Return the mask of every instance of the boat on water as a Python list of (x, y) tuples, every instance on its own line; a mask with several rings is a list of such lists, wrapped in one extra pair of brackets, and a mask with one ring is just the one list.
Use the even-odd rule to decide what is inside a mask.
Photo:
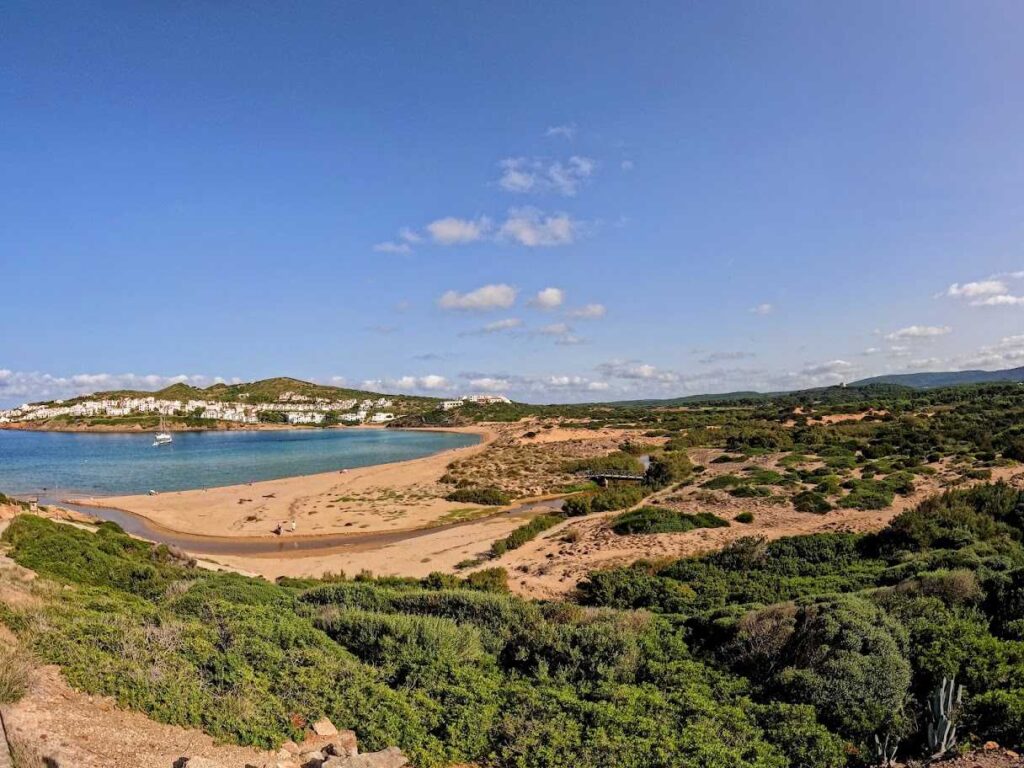
[(173, 441), (172, 435), (168, 432), (167, 433), (163, 418), (161, 415), (159, 430), (160, 430), (155, 436), (153, 444), (154, 447), (171, 444)]

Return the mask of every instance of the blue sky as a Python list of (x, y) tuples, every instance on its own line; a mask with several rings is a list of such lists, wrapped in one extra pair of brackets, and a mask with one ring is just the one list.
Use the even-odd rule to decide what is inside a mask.
[(1012, 2), (470, 3), (7, 3), (1, 13), (0, 119), (0, 404), (127, 384), (157, 386), (181, 375), (196, 383), (286, 375), (386, 390), (442, 394), (486, 390), (546, 402), (817, 385), (888, 371), (1024, 365), (1024, 46), (1018, 44), (1024, 7)]

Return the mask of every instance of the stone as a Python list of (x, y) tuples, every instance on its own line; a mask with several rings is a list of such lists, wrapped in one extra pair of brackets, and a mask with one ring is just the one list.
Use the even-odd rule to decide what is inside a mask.
[(299, 759), (302, 768), (320, 768), (326, 759), (326, 756), (320, 751), (307, 751), (300, 754)]
[(315, 734), (319, 736), (334, 736), (338, 734), (338, 730), (328, 718), (325, 717), (318, 720), (312, 724), (312, 729)]
[(323, 763), (322, 768), (406, 768), (409, 764), (407, 759), (398, 747), (390, 747), (379, 752), (373, 753), (366, 753), (344, 756), (333, 756)]
[(990, 751), (998, 749), (999, 747), (998, 743), (994, 741), (986, 741), (982, 748), (986, 751)]
[(290, 741), (290, 740), (283, 743), (281, 747), (281, 750), (286, 752), (290, 755), (298, 755), (300, 751), (299, 747), (294, 741)]
[(358, 744), (355, 732), (348, 730), (342, 730), (322, 749), (326, 754), (332, 756), (346, 756), (358, 754)]

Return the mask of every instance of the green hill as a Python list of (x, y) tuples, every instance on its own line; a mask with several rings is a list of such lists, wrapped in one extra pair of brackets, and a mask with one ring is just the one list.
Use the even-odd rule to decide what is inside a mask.
[(926, 372), (877, 376), (854, 382), (850, 386), (862, 386), (872, 384), (896, 384), (916, 388), (933, 388), (971, 384), (1005, 382), (1024, 382), (1024, 367), (992, 371), (978, 370), (935, 372)]
[(99, 392), (75, 399), (142, 397), (150, 396), (171, 400), (186, 400), (190, 399), (229, 402), (263, 403), (276, 402), (282, 394), (290, 392), (304, 397), (337, 400), (355, 399), (359, 400), (386, 397), (394, 402), (396, 408), (400, 406), (418, 410), (436, 407), (439, 399), (435, 398), (397, 394), (397, 395), (318, 384), (288, 377), (276, 377), (247, 383), (233, 384), (218, 383), (205, 388), (196, 387), (182, 383), (176, 383), (158, 391), (122, 390)]

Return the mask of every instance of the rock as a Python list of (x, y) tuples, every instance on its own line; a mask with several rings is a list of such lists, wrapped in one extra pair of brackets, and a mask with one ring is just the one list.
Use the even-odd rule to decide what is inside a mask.
[(338, 734), (338, 730), (328, 718), (325, 717), (318, 720), (312, 724), (312, 729), (315, 734), (319, 736), (334, 736)]
[(982, 748), (986, 751), (990, 751), (998, 749), (999, 747), (998, 743), (994, 741), (986, 741)]
[(326, 759), (326, 757), (322, 751), (308, 751), (300, 754), (299, 759), (302, 768), (320, 768)]
[(294, 741), (290, 741), (290, 740), (283, 743), (281, 747), (281, 750), (286, 752), (290, 755), (298, 755), (300, 751), (299, 747)]
[(379, 752), (344, 756), (333, 756), (323, 763), (322, 768), (406, 768), (409, 764), (407, 759), (398, 747), (390, 747)]
[(356, 733), (350, 730), (343, 730), (338, 733), (323, 749), (326, 755), (333, 756), (346, 756), (358, 754), (358, 747)]

